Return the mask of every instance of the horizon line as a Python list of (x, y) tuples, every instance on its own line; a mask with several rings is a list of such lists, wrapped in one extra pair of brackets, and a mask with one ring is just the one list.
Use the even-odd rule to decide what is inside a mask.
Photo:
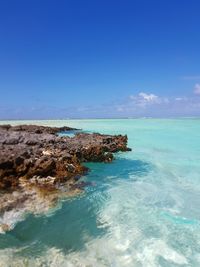
[(46, 118), (30, 119), (32, 118), (27, 119), (23, 118), (25, 119), (20, 118), (18, 119), (11, 119), (13, 118), (7, 119), (0, 119), (0, 122), (9, 121), (59, 121), (76, 120), (121, 120), (138, 119), (200, 119), (200, 116), (180, 116), (158, 117), (148, 116), (150, 117), (144, 116), (140, 117), (118, 117), (104, 118), (106, 117), (98, 118), (53, 118)]

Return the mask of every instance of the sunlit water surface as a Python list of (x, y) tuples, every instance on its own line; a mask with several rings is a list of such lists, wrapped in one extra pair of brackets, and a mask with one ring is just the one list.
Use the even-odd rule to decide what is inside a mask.
[(66, 125), (82, 129), (87, 131), (114, 134), (128, 134), (129, 147), (134, 148), (132, 152), (116, 154), (116, 159), (112, 164), (96, 163), (88, 163), (91, 171), (84, 179), (92, 182), (93, 186), (87, 187), (85, 194), (67, 201), (62, 201), (55, 210), (46, 215), (41, 216), (27, 215), (24, 221), (19, 222), (12, 231), (0, 235), (0, 266), (50, 266), (69, 267), (74, 266), (85, 267), (93, 266), (98, 267), (109, 266), (116, 267), (191, 266), (200, 266), (200, 119), (177, 119), (172, 120), (156, 119), (129, 119), (125, 120), (85, 120), (13, 122), (13, 124), (30, 123), (54, 126), (61, 126)]

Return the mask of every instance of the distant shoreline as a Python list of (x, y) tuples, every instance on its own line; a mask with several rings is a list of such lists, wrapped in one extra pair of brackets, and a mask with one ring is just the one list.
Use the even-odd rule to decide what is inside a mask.
[(65, 118), (59, 119), (61, 118), (53, 119), (16, 119), (0, 119), (0, 123), (3, 122), (3, 123), (8, 122), (16, 122), (20, 121), (24, 122), (33, 121), (82, 121), (91, 120), (89, 121), (98, 120), (143, 120), (141, 119), (148, 120), (179, 120), (186, 119), (184, 120), (195, 119), (200, 119), (200, 116), (196, 116), (192, 117), (135, 117), (117, 118), (69, 118), (63, 119)]

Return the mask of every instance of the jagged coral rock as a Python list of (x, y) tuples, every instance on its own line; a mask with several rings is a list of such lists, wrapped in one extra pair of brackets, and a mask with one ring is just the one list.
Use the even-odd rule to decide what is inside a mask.
[(114, 136), (94, 133), (94, 134), (79, 133), (72, 137), (65, 136), (65, 137), (56, 135), (58, 132), (63, 131), (72, 130), (69, 127), (55, 128), (31, 125), (12, 126), (8, 125), (0, 126), (0, 188), (6, 189), (18, 186), (19, 178), (23, 177), (28, 180), (35, 176), (42, 178), (49, 177), (47, 176), (55, 177), (55, 182), (63, 182), (73, 178), (78, 175), (82, 174), (88, 170), (80, 163), (89, 161), (100, 162), (109, 162), (113, 160), (113, 153), (119, 151), (127, 151), (127, 136), (118, 135)]

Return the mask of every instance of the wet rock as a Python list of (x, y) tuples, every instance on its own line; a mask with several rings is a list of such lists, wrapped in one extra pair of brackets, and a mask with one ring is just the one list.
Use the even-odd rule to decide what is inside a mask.
[(8, 224), (2, 223), (4, 224), (0, 224), (0, 234), (2, 232), (6, 232), (10, 230), (10, 226)]
[(72, 184), (70, 188), (73, 189), (82, 189), (88, 186), (94, 186), (94, 183), (90, 182), (81, 181), (81, 182), (74, 184)]
[(59, 184), (69, 180), (75, 181), (77, 176), (86, 173), (88, 169), (84, 166), (80, 164), (83, 162), (111, 162), (113, 159), (113, 153), (120, 151), (128, 151), (127, 142), (127, 136), (117, 135), (104, 135), (97, 133), (92, 134), (82, 133), (77, 133), (74, 137), (62, 136), (57, 136), (57, 132), (72, 130), (72, 128), (66, 127), (61, 127), (61, 128), (30, 125), (22, 125), (16, 126), (4, 125), (0, 127), (0, 189), (12, 189), (19, 185), (20, 178), (28, 180), (36, 176), (41, 180), (39, 184), (47, 184), (46, 177), (55, 177), (53, 184), (59, 183)]

